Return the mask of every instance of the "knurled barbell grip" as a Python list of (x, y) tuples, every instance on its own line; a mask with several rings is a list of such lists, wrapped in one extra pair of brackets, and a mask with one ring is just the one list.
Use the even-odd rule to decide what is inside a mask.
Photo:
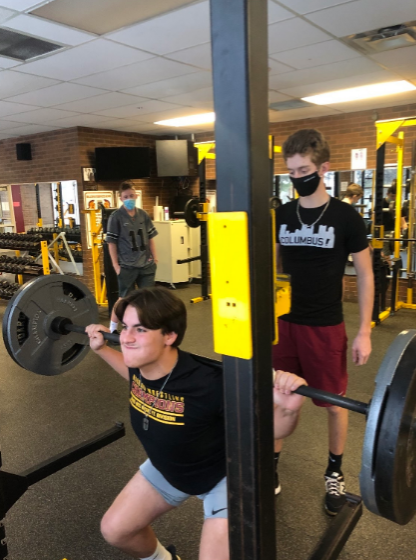
[(334, 394), (304, 385), (302, 385), (293, 392), (301, 395), (318, 400), (356, 412), (367, 415), (369, 404), (351, 399), (350, 398)]
[[(84, 327), (69, 323), (69, 324), (62, 325), (65, 330), (70, 332), (74, 332), (87, 335), (86, 331)], [(118, 344), (119, 344), (119, 334), (114, 333), (110, 333), (103, 331), (98, 331), (102, 333), (105, 340)]]

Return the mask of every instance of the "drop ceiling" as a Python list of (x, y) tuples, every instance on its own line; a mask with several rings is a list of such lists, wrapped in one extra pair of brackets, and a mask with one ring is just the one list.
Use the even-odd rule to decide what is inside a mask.
[[(80, 126), (155, 134), (212, 131), (213, 125), (199, 125), (195, 128), (181, 129), (155, 125), (155, 121), (205, 112), (213, 110), (209, 13), (208, 0), (66, 0), (39, 1), (32, 0), (0, 0), (0, 28), (59, 45), (59, 50), (25, 61), (0, 55), (0, 140), (45, 131)], [(416, 44), (369, 55), (351, 46), (345, 37), (416, 20), (416, 0), (268, 0), (269, 14), (269, 104), (288, 102), (279, 107), (296, 107), (298, 98), (338, 89), (374, 83), (406, 79), (416, 85)], [(270, 110), (270, 121), (275, 122), (337, 114), (416, 102), (416, 92), (405, 93), (376, 99), (326, 106), (309, 105), (285, 110)]]

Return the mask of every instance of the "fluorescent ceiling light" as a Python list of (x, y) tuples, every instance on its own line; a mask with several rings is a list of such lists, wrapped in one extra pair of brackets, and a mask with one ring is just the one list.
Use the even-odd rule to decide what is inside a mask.
[(301, 98), (302, 100), (319, 105), (327, 105), (335, 103), (340, 103), (372, 98), (395, 94), (413, 90), (415, 90), (416, 86), (407, 81), (403, 80), (401, 81), (381, 83), (358, 87), (335, 91), (313, 96)]
[(212, 113), (207, 113), (194, 115), (166, 120), (156, 122), (153, 124), (161, 125), (177, 127), (195, 125), (211, 123), (215, 121), (215, 112), (210, 112)]

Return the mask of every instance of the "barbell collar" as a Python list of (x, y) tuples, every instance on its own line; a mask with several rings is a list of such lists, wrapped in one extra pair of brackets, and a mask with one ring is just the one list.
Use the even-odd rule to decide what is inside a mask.
[[(51, 330), (58, 334), (65, 335), (71, 332), (87, 335), (86, 329), (81, 326), (73, 324), (70, 319), (63, 317), (56, 317), (51, 324)], [(115, 333), (110, 333), (103, 331), (99, 331), (103, 336), (105, 340), (113, 343), (120, 344), (119, 338), (120, 340), (119, 334)]]
[(347, 397), (334, 394), (304, 385), (302, 385), (293, 392), (303, 396), (324, 402), (362, 414), (367, 415), (369, 407), (369, 404), (351, 399)]

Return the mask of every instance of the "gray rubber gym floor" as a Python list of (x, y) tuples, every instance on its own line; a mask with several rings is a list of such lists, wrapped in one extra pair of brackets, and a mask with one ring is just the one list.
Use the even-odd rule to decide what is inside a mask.
[[(58, 453), (111, 427), (115, 421), (123, 421), (127, 427), (126, 437), (35, 485), (16, 503), (5, 518), (10, 560), (121, 560), (127, 557), (114, 550), (103, 541), (99, 531), (100, 518), (120, 490), (133, 474), (146, 456), (129, 426), (127, 383), (91, 352), (78, 367), (58, 377), (45, 378), (21, 369), (11, 359), (1, 343), (0, 356), (3, 366), (1, 370), (0, 441), (4, 470), (18, 473)], [(323, 474), (327, 459), (326, 415), (307, 401), (298, 430), (287, 440), (281, 459), (282, 494), (276, 498), (276, 526), (279, 560), (304, 560), (330, 522), (322, 510), (323, 490)], [(416, 542), (416, 519), (404, 528), (365, 512), (340, 556), (341, 560), (409, 560), (415, 558)], [(403, 310), (373, 330), (373, 353), (368, 364), (359, 368), (349, 364), (350, 380), (349, 396), (368, 402), (373, 390), (373, 380), (388, 346), (401, 330), (416, 327), (416, 311)], [(199, 538), (202, 521), (202, 510), (198, 499), (192, 498), (180, 509), (167, 515), (155, 524), (157, 535), (164, 545), (174, 543), (183, 560), (197, 560)], [(213, 357), (210, 302), (188, 305), (189, 325), (183, 349)], [(361, 415), (350, 413), (349, 439), (343, 466), (348, 490), (359, 494), (358, 478), (365, 422)], [(348, 334), (351, 342), (358, 324), (358, 305), (346, 303), (345, 311)], [(176, 291), (186, 302), (200, 293), (200, 286), (190, 286)], [(1, 302), (0, 310), (3, 314), (6, 303)], [(103, 322), (107, 323), (107, 315), (102, 311)]]

